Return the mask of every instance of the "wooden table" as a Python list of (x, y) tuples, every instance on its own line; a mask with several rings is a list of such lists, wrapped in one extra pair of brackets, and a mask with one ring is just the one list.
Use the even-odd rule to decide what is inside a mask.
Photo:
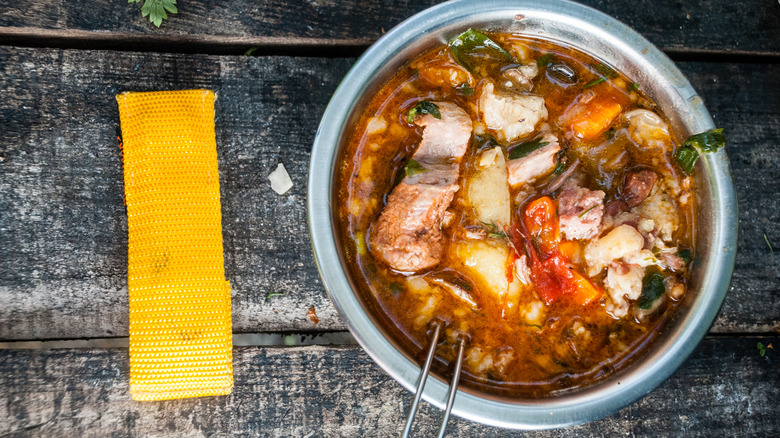
[[(233, 284), (233, 326), (238, 341), (253, 344), (260, 337), (240, 334), (284, 333), (298, 338), (346, 331), (320, 282), (310, 249), (305, 216), (306, 176), (313, 136), (332, 92), (360, 53), (386, 30), (436, 0), (298, 1), (180, 0), (180, 12), (157, 29), (140, 16), (140, 6), (120, 1), (82, 2), (0, 0), (0, 342), (0, 435), (59, 436), (254, 436), (396, 436), (400, 431), (410, 394), (383, 373), (357, 345), (237, 346), (234, 351), (235, 389), (230, 396), (148, 403), (132, 402), (128, 392), (127, 234), (120, 155), (116, 139), (118, 120), (115, 94), (124, 91), (207, 88), (217, 91), (217, 132), (227, 277)], [(631, 25), (671, 56), (701, 94), (718, 126), (726, 128), (739, 201), (740, 231), (736, 268), (728, 297), (708, 336), (684, 365), (654, 392), (609, 418), (567, 429), (530, 433), (537, 436), (634, 435), (779, 436), (780, 390), (780, 155), (780, 4), (774, 0), (682, 0), (677, 2), (593, 0), (585, 2)], [(454, 418), (449, 427), (450, 436), (506, 436), (509, 432)], [(296, 184), (285, 196), (272, 193), (267, 176), (281, 161)], [(424, 404), (414, 429), (420, 437), (433, 435), (441, 412)], [(762, 358), (755, 344), (774, 344)], [(317, 309), (318, 325), (306, 317), (310, 307)], [(241, 56), (249, 47), (258, 47), (253, 56)]]

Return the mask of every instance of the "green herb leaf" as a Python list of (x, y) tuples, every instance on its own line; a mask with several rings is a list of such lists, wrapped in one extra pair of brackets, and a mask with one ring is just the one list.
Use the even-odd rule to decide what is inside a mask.
[(472, 142), (475, 147), (480, 150), (492, 149), (500, 145), (496, 139), (492, 135), (488, 134), (478, 134), (474, 136)]
[(420, 165), (416, 160), (410, 159), (404, 167), (404, 172), (407, 177), (410, 177), (420, 173), (428, 170)]
[(543, 140), (543, 136), (528, 142), (525, 142), (513, 147), (508, 154), (508, 160), (511, 160), (524, 157), (528, 155), (534, 151), (550, 143)]
[(286, 294), (282, 293), (274, 292), (270, 292), (266, 295), (265, 299), (265, 303), (266, 302), (271, 298), (275, 296), (283, 296)]
[(774, 254), (773, 248), (768, 238), (764, 232), (763, 236), (766, 243), (770, 250), (770, 253)]
[(640, 88), (640, 84), (635, 82), (633, 82), (628, 85), (629, 92), (630, 91), (637, 92)]
[(469, 29), (450, 41), (449, 46), (452, 53), (457, 62), (469, 71), (476, 74), (485, 75), (512, 61), (514, 57), (482, 32), (473, 29)]
[(417, 103), (409, 112), (407, 116), (407, 123), (413, 124), (416, 116), (419, 115), (429, 114), (437, 119), (441, 119), (441, 115), (438, 106), (430, 101), (425, 100)]
[(594, 205), (581, 213), (577, 216), (580, 218), (584, 217), (586, 214), (601, 204), (596, 204), (598, 205)]
[(603, 82), (607, 80), (607, 78), (603, 76), (593, 81), (588, 83), (583, 86), (583, 89), (586, 89), (596, 85)]
[(683, 249), (679, 251), (678, 250), (677, 256), (681, 258), (686, 264), (686, 265), (691, 263), (692, 259), (692, 254), (690, 250), (688, 249)]
[(702, 133), (696, 134), (691, 136), (684, 142), (683, 146), (692, 146), (703, 152), (715, 152), (725, 146), (726, 140), (722, 127), (718, 129), (712, 129)]
[(766, 347), (762, 342), (758, 342), (756, 345), (757, 348), (761, 357), (764, 357), (766, 354)]
[(554, 53), (546, 53), (546, 54), (539, 56), (536, 61), (538, 67), (542, 68), (546, 67), (550, 64), (555, 61), (556, 57)]
[(247, 56), (251, 56), (255, 51), (259, 49), (259, 47), (255, 46), (253, 47), (251, 47), (244, 52), (244, 55)]
[(463, 83), (456, 87), (456, 90), (460, 92), (461, 94), (465, 96), (469, 96), (473, 95), (474, 91), (472, 87), (467, 83)]
[(495, 222), (488, 223), (480, 221), (485, 229), (488, 233), (488, 237), (498, 239), (504, 239), (508, 236), (498, 226)]
[(678, 147), (674, 154), (674, 157), (680, 167), (686, 174), (690, 175), (697, 160), (699, 156), (698, 151), (692, 146), (687, 143), (679, 147)]
[[(162, 21), (168, 18), (168, 13), (173, 14), (179, 13), (176, 5), (176, 0), (145, 0), (141, 10), (143, 18), (149, 16), (149, 19), (158, 29), (162, 23)], [(129, 0), (128, 3), (140, 3), (140, 0)]]
[(606, 65), (601, 63), (589, 65), (600, 74), (608, 78), (617, 78), (618, 74), (610, 67)]
[(403, 284), (399, 282), (390, 282), (389, 288), (393, 295), (397, 298), (404, 290)]
[(648, 269), (643, 279), (642, 290), (637, 304), (639, 308), (645, 310), (650, 309), (655, 301), (662, 296), (665, 291), (664, 280), (663, 275), (656, 269)]

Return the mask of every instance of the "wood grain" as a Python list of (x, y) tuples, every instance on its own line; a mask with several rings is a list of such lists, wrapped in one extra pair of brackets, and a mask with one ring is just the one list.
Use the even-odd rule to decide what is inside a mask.
[[(291, 348), (249, 348), (234, 349), (235, 389), (230, 396), (155, 402), (132, 402), (128, 392), (128, 358), (126, 349), (98, 350), (0, 350), (0, 417), (0, 433), (4, 436), (98, 436), (109, 432), (113, 436), (324, 436), (328, 437), (397, 436), (400, 432), (411, 395), (376, 366), (360, 348), (295, 347)], [(768, 350), (769, 361), (759, 356), (756, 346), (757, 338), (712, 338), (705, 340), (688, 361), (667, 381), (640, 401), (603, 420), (564, 429), (526, 434), (539, 437), (614, 436), (630, 433), (634, 436), (776, 436), (780, 431), (776, 418), (780, 389), (780, 376), (776, 361), (780, 359), (775, 351)], [(449, 423), (448, 436), (509, 436), (515, 433), (455, 418)], [(442, 413), (424, 402), (415, 422), (414, 436), (434, 436)], [(768, 338), (761, 341), (778, 345), (780, 338)]]
[[(329, 97), (354, 60), (313, 58), (189, 56), (127, 52), (0, 48), (0, 137), (0, 329), (0, 340), (66, 339), (127, 336), (126, 243), (126, 214), (122, 201), (123, 183), (116, 131), (118, 124), (115, 96), (118, 92), (203, 87), (217, 91), (217, 134), (227, 277), (233, 284), (233, 323), (235, 332), (333, 331), (346, 329), (322, 288), (311, 254), (305, 218), (306, 177), (312, 140)], [(764, 64), (683, 63), (679, 64), (703, 96), (718, 125), (726, 128), (742, 217), (738, 260), (730, 294), (712, 331), (719, 333), (770, 333), (780, 330), (780, 231), (773, 224), (780, 223), (780, 151), (775, 144), (780, 135), (780, 70)], [(271, 192), (267, 176), (281, 161), (296, 185), (282, 197)], [(315, 326), (305, 315), (313, 305), (321, 322)], [(774, 246), (774, 252), (765, 244), (764, 234)], [(269, 292), (286, 294), (266, 299)]]
[[(14, 0), (0, 0), (0, 40), (8, 44), (52, 44), (58, 47), (133, 47), (148, 50), (239, 54), (251, 46), (259, 46), (284, 55), (303, 46), (324, 48), (337, 57), (340, 50), (348, 50), (354, 55), (394, 26), (415, 13), (441, 2), (437, 0), (390, 0), (381, 2), (316, 0), (299, 1), (269, 0), (246, 2), (242, 0), (189, 0), (179, 4), (179, 14), (173, 16), (157, 30), (140, 12), (140, 5), (111, 2), (92, 2), (87, 6), (54, 0), (42, 0), (31, 3)], [(689, 0), (683, 3), (642, 0), (629, 3), (612, 0), (582, 0), (586, 4), (615, 17), (633, 27), (662, 49), (676, 53), (710, 53), (713, 57), (727, 53), (777, 56), (780, 51), (780, 6), (776, 2), (761, 0), (738, 2), (726, 0)]]

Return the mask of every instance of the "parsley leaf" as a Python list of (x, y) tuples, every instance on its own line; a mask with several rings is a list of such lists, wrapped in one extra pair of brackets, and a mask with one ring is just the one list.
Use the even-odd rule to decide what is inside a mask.
[[(176, 0), (145, 0), (141, 9), (143, 18), (149, 16), (149, 19), (158, 29), (162, 23), (162, 21), (168, 18), (168, 13), (173, 14), (179, 13), (176, 5)], [(128, 0), (128, 3), (140, 3), (142, 0)]]
[(633, 82), (628, 85), (629, 92), (630, 91), (637, 92), (640, 88), (640, 84), (635, 82)]
[(429, 101), (419, 101), (408, 113), (407, 118), (407, 122), (411, 124), (414, 123), (415, 118), (417, 115), (430, 114), (435, 118), (441, 120), (441, 115), (439, 109), (437, 105)]
[(519, 144), (520, 145), (515, 146), (509, 150), (508, 159), (511, 160), (524, 157), (528, 155), (534, 151), (546, 145), (550, 142), (544, 141), (542, 136), (533, 140)]
[(662, 296), (665, 291), (664, 280), (663, 276), (658, 270), (648, 269), (648, 270), (643, 279), (643, 283), (640, 297), (637, 303), (639, 308), (645, 310), (650, 309), (655, 301)]
[(420, 165), (416, 160), (410, 159), (404, 167), (404, 172), (407, 177), (410, 177), (428, 170)]
[(766, 354), (766, 347), (762, 342), (758, 342), (756, 345), (757, 348), (761, 357), (764, 357)]

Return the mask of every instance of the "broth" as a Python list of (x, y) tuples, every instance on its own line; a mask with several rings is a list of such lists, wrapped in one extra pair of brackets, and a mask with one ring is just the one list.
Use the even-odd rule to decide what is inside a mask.
[[(373, 97), (353, 130), (337, 173), (336, 216), (342, 246), (356, 284), (374, 316), (401, 346), (422, 362), (433, 320), (444, 324), (433, 369), (445, 374), (457, 354), (456, 339), (462, 335), (468, 339), (461, 384), (488, 393), (518, 397), (543, 397), (591, 384), (625, 366), (659, 333), (686, 292), (690, 251), (694, 244), (693, 195), (690, 179), (675, 166), (671, 155), (678, 144), (664, 117), (633, 81), (580, 51), (517, 35), (469, 31), (460, 36), (460, 42), (428, 51), (399, 70)], [(400, 239), (422, 247), (422, 251), (385, 247), (388, 226), (391, 204), (411, 222), (406, 206), (421, 202), (421, 186), (438, 196), (434, 204), (456, 190), (440, 215), (426, 218), (428, 225)], [(432, 159), (417, 149), (438, 130), (449, 136), (457, 113), (469, 116), (471, 133), (462, 158)], [(458, 176), (455, 185), (442, 182), (453, 172)]]

